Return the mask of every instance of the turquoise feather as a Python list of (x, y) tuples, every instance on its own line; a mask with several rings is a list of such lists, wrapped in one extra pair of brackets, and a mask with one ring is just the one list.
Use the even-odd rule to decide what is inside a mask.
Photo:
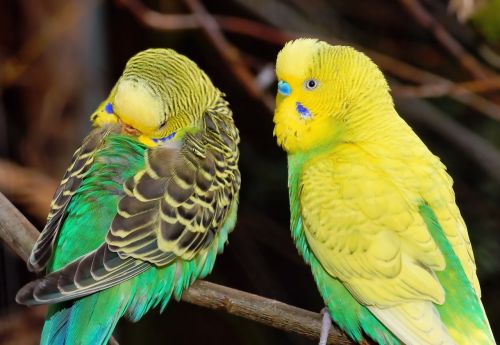
[[(231, 210), (215, 241), (211, 245), (205, 254), (188, 261), (178, 260), (162, 268), (153, 267), (133, 278), (118, 285), (71, 302), (61, 303), (50, 307), (42, 335), (41, 344), (106, 344), (118, 320), (125, 315), (132, 321), (137, 321), (150, 309), (160, 304), (162, 312), (171, 297), (180, 299), (184, 290), (196, 279), (205, 277), (213, 268), (217, 254), (221, 252), (228, 235), (235, 225), (237, 204), (233, 202)], [(56, 249), (49, 266), (49, 272), (57, 270), (102, 244), (117, 208), (117, 204), (122, 194), (123, 182), (144, 167), (143, 153), (146, 147), (130, 137), (119, 135), (112, 135), (107, 138), (103, 149), (97, 152), (94, 163), (68, 207), (67, 216), (56, 243)]]

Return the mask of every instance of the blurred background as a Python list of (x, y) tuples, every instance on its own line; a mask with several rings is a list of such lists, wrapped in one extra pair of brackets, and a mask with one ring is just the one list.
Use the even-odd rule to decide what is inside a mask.
[[(436, 155), (440, 156), (454, 180), (457, 200), (467, 224), (475, 253), (485, 306), (494, 333), (500, 334), (500, 70), (500, 0), (376, 0), (354, 1), (330, 0), (223, 0), (217, 1), (183, 0), (84, 0), (1, 0), (0, 5), (0, 189), (39, 229), (43, 228), (51, 197), (75, 150), (90, 128), (89, 117), (120, 75), (126, 61), (136, 52), (151, 47), (171, 47), (193, 59), (227, 95), (241, 134), (241, 155), (242, 189), (238, 224), (208, 280), (319, 312), (323, 306), (310, 272), (298, 255), (290, 237), (286, 165), (286, 157), (273, 138), (274, 59), (284, 42), (295, 37), (319, 37), (332, 43), (353, 45), (368, 54), (381, 68), (389, 79), (398, 110)], [(160, 342), (170, 344), (315, 344), (310, 340), (227, 314), (173, 301), (162, 315), (154, 309), (137, 324), (122, 320), (114, 334), (121, 345)], [(0, 344), (37, 344), (45, 307), (28, 309), (14, 304), (16, 290), (33, 277), (26, 271), (25, 263), (0, 244)]]

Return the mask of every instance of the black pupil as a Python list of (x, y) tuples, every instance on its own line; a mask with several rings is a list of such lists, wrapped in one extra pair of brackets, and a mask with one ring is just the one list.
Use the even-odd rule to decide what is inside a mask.
[(308, 87), (310, 88), (314, 88), (316, 86), (316, 82), (313, 80), (309, 80), (308, 83)]

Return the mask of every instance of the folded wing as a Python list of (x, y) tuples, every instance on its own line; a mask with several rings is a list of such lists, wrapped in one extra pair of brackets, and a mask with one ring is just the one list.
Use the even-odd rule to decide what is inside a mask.
[(164, 266), (177, 259), (188, 260), (209, 247), (224, 221), (239, 190), (240, 177), (237, 165), (239, 135), (234, 127), (225, 125), (224, 120), (214, 115), (205, 117), (205, 130), (185, 135), (181, 144), (170, 143), (146, 150), (144, 155), (145, 167), (124, 183), (125, 196), (118, 203), (117, 212), (108, 232), (105, 243), (94, 251), (74, 261), (63, 268), (25, 286), (17, 295), (18, 302), (25, 304), (37, 304), (58, 302), (83, 296), (120, 283), (133, 277), (153, 266)]

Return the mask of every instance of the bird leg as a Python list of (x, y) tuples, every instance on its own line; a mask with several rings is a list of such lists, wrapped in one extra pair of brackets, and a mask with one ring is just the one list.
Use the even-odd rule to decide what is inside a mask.
[(321, 310), (322, 318), (322, 325), (321, 329), (319, 345), (326, 345), (330, 329), (332, 324), (332, 320), (329, 312), (327, 307), (326, 307)]

